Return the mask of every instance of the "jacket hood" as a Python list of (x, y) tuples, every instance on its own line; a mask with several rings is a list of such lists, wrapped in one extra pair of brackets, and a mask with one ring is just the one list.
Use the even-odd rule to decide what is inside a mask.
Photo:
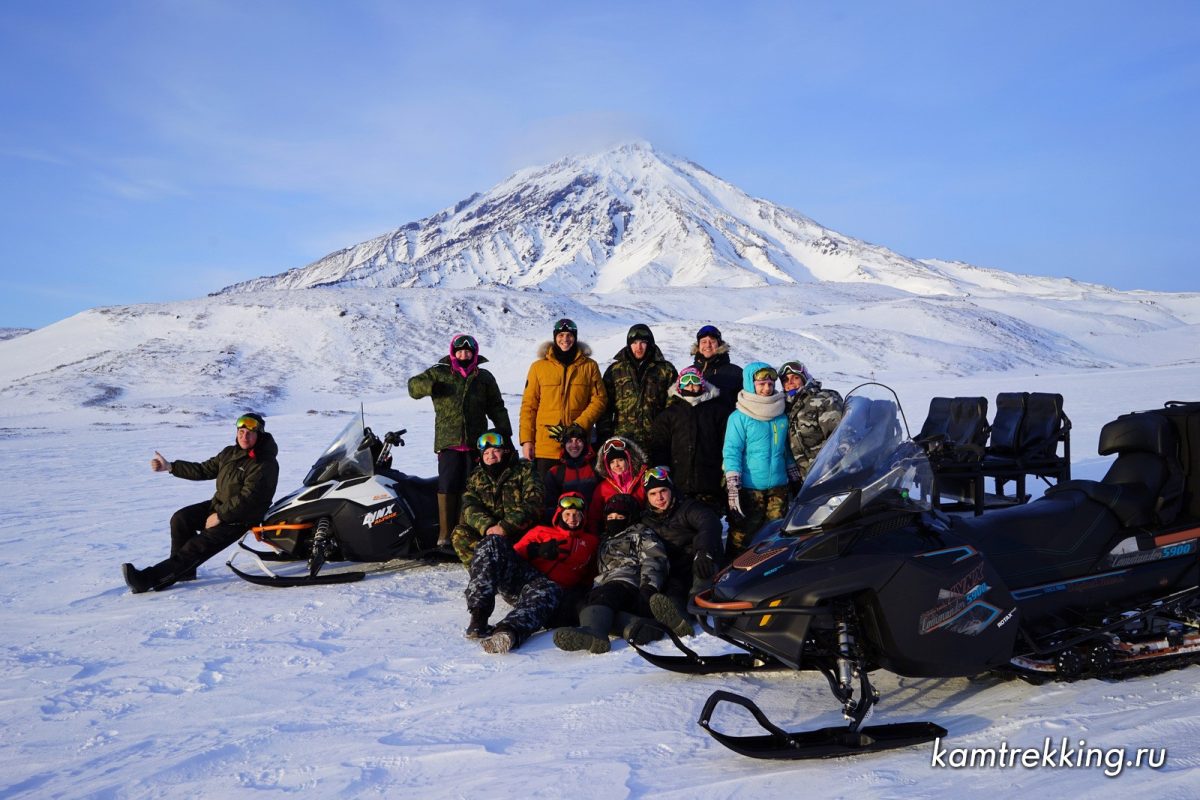
[[(576, 339), (576, 355), (575, 362), (591, 357), (592, 351), (590, 347), (585, 342)], [(541, 343), (538, 347), (537, 352), (538, 358), (543, 359), (554, 359), (550, 351), (554, 344), (553, 340), (548, 340)]]
[(271, 433), (265, 431), (260, 433), (254, 446), (249, 452), (253, 454), (254, 461), (265, 461), (276, 460), (278, 455), (278, 447)]
[[(644, 363), (663, 362), (666, 360), (658, 346), (651, 341), (648, 346), (646, 355), (643, 360)], [(612, 361), (626, 361), (630, 363), (636, 362), (627, 344), (612, 357)]]
[(478, 365), (484, 361), (481, 357), (478, 350), (474, 351), (474, 356), (468, 367), (462, 368), (454, 357), (454, 341), (465, 335), (457, 332), (450, 340), (448, 358), (451, 369), (464, 377), (468, 375), (478, 367)]
[[(647, 465), (647, 458), (645, 452), (633, 441), (626, 437), (620, 437), (625, 441), (627, 446), (626, 450), (630, 456), (630, 472), (635, 475)], [(606, 440), (601, 446), (596, 458), (595, 471), (603, 479), (610, 478), (606, 462), (610, 449)]]
[(755, 361), (743, 367), (743, 389), (750, 394), (755, 394), (755, 389), (753, 379), (753, 375), (758, 371), (762, 369), (776, 369), (767, 363), (762, 361)]
[[(719, 356), (728, 356), (729, 352), (729, 344), (723, 341), (719, 345), (716, 352), (712, 358), (715, 359)], [(699, 342), (691, 344), (690, 353), (693, 357), (699, 356), (698, 343)]]
[(668, 404), (674, 402), (684, 402), (694, 406), (714, 399), (720, 395), (719, 388), (711, 384), (706, 384), (705, 390), (698, 395), (685, 395), (680, 392), (677, 384), (673, 384), (667, 389)]

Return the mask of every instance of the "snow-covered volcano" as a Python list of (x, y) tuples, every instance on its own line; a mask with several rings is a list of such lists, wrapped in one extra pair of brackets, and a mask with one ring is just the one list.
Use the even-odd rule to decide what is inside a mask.
[(664, 154), (642, 141), (585, 157), (565, 158), (548, 165), (521, 170), (485, 193), (473, 195), (439, 213), (329, 255), (306, 267), (228, 287), (225, 292), (326, 286), (467, 288), (489, 283), (559, 292), (611, 292), (635, 288), (708, 286), (743, 287), (823, 281), (879, 282), (919, 294), (962, 293), (961, 285), (934, 266), (832, 231), (800, 213), (751, 196), (692, 162)]

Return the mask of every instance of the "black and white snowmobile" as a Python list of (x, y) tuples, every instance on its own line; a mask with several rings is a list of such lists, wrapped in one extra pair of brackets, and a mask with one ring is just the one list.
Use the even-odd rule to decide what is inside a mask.
[[(244, 536), (228, 565), (237, 576), (256, 584), (280, 587), (353, 582), (365, 577), (367, 569), (320, 573), (327, 562), (357, 562), (381, 565), (405, 558), (404, 567), (433, 562), (429, 556), (438, 535), (436, 479), (412, 477), (388, 468), (392, 446), (404, 446), (403, 430), (386, 433), (382, 440), (366, 427), (361, 413), (355, 415), (308, 471), (301, 487), (272, 504), (263, 523)], [(254, 560), (262, 575), (246, 572), (233, 564), (240, 554)], [(299, 575), (287, 570), (286, 562), (303, 562), (306, 568)], [(264, 551), (250, 546), (251, 537), (271, 549)]]
[[(929, 721), (862, 726), (879, 697), (868, 676), (877, 668), (912, 677), (953, 677), (1000, 671), (1032, 680), (1125, 677), (1200, 662), (1200, 403), (1169, 403), (1164, 409), (1126, 414), (1104, 426), (1098, 453), (1117, 457), (1101, 481), (1068, 480), (1034, 502), (973, 517), (953, 517), (931, 509), (927, 499), (933, 476), (926, 452), (911, 440), (895, 393), (879, 384), (866, 384), (848, 395), (844, 420), (821, 451), (785, 518), (761, 529), (751, 547), (688, 604), (705, 630), (747, 652), (700, 656), (671, 636), (684, 655), (664, 655), (638, 649), (652, 663), (676, 671), (702, 673), (782, 667), (823, 673), (849, 725), (792, 734), (776, 726), (747, 698), (719, 690), (707, 700), (698, 722), (722, 744), (746, 756), (781, 759), (832, 757), (918, 744), (947, 734)], [(725, 702), (744, 707), (767, 733), (737, 737), (715, 730), (710, 720), (716, 707)]]

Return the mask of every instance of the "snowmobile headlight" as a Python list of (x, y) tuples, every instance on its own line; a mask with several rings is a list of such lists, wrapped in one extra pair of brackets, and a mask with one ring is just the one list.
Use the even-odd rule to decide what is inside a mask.
[(830, 496), (824, 503), (815, 510), (809, 520), (809, 524), (814, 525), (820, 525), (841, 506), (844, 501), (849, 497), (850, 493), (847, 492)]

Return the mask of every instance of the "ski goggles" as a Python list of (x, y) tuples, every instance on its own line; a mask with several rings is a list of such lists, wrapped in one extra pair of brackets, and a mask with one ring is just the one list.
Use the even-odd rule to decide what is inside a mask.
[(494, 431), (489, 431), (481, 435), (477, 441), (477, 449), (482, 451), (490, 447), (496, 448), (500, 448), (504, 447), (505, 441), (504, 435)]
[(753, 382), (774, 382), (778, 377), (778, 373), (773, 368), (769, 368), (758, 369), (753, 375)]
[(236, 425), (236, 429), (245, 429), (254, 432), (260, 431), (262, 427), (260, 420), (253, 416), (245, 415), (237, 418)]
[(472, 337), (468, 335), (462, 335), (455, 338), (452, 343), (452, 350), (468, 349), (474, 352), (478, 352), (478, 346), (476, 340)]
[(680, 387), (699, 386), (703, 385), (703, 378), (701, 375), (694, 373), (686, 373), (679, 376), (678, 383)]
[(577, 334), (577, 326), (573, 321), (567, 318), (562, 318), (556, 322), (553, 329), (553, 333), (556, 335), (563, 332), (568, 332), (572, 334)]
[(559, 508), (566, 510), (576, 510), (583, 511), (585, 507), (585, 500), (583, 496), (577, 493), (563, 494), (558, 501)]
[(647, 469), (643, 475), (642, 482), (644, 487), (648, 486), (653, 481), (663, 482), (665, 481), (670, 482), (670, 471), (668, 467), (664, 466), (656, 466)]
[(785, 377), (789, 375), (799, 375), (803, 381), (807, 382), (810, 376), (804, 365), (798, 361), (788, 361), (781, 366), (778, 373), (781, 377)]
[(629, 445), (627, 441), (619, 437), (612, 437), (602, 446), (607, 459), (608, 456), (625, 458)]

